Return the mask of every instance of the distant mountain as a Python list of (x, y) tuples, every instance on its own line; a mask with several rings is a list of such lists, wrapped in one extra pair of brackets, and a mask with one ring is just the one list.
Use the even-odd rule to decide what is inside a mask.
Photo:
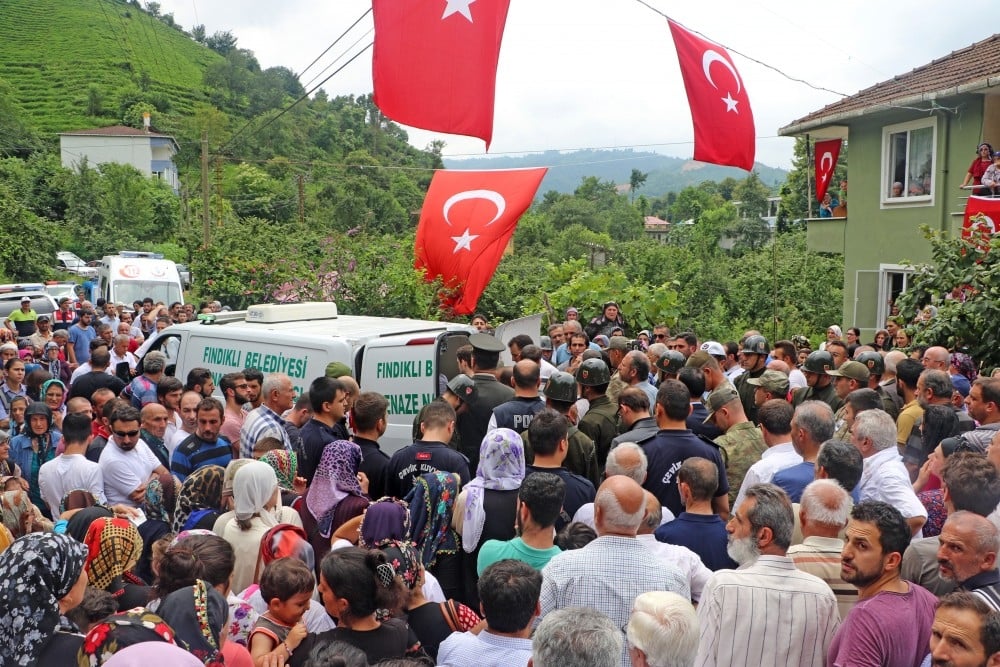
[[(728, 177), (742, 180), (748, 173), (738, 168), (725, 167), (648, 152), (625, 150), (582, 150), (569, 152), (552, 151), (517, 157), (506, 156), (443, 160), (446, 167), (456, 169), (498, 169), (546, 166), (550, 168), (539, 190), (539, 194), (552, 190), (564, 193), (572, 193), (584, 177), (595, 176), (603, 180), (627, 185), (633, 168), (649, 174), (646, 183), (637, 192), (649, 196), (661, 196), (669, 192), (678, 192), (684, 188), (707, 180), (720, 181)], [(788, 171), (756, 163), (755, 168), (764, 184), (775, 187), (783, 183)]]

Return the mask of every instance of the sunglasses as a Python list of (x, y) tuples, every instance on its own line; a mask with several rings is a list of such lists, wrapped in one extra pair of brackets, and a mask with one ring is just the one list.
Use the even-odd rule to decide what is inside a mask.
[(655, 333), (654, 338), (659, 339), (663, 339), (667, 337), (667, 335), (665, 334), (656, 334)]
[(134, 430), (130, 431), (113, 431), (114, 435), (119, 438), (130, 438), (138, 436), (140, 432), (139, 430)]

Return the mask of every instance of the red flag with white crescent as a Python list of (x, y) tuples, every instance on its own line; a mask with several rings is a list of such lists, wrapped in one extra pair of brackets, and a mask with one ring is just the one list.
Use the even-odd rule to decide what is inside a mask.
[(753, 169), (755, 153), (755, 128), (753, 116), (745, 86), (727, 51), (721, 46), (696, 36), (672, 21), (668, 21), (676, 48), (693, 121), (695, 144), (693, 159), (714, 164), (736, 166), (749, 171)]
[(501, 43), (510, 0), (372, 0), (375, 31), (373, 57), (374, 102), (385, 115), (400, 123), (428, 130), (482, 138), (489, 149), (493, 130), (495, 81)]
[(841, 138), (823, 141), (816, 141), (814, 148), (814, 158), (816, 191), (817, 201), (822, 202), (832, 179), (837, 163), (842, 143)]
[(450, 292), (443, 305), (457, 314), (473, 314), (479, 298), (491, 279), (520, 217), (530, 205), (546, 172), (545, 168), (487, 171), (439, 170), (434, 174), (422, 207), (415, 245), (415, 268), (425, 270), (427, 279), (432, 280), (440, 276), (444, 285)]
[(975, 196), (969, 196), (963, 222), (962, 238), (975, 243), (984, 251), (989, 249), (990, 243), (1000, 226), (1000, 199)]

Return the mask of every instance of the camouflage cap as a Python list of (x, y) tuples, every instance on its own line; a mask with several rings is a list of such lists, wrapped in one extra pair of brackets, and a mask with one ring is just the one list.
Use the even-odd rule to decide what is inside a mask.
[(709, 413), (703, 423), (708, 423), (712, 420), (714, 413), (732, 401), (739, 399), (739, 395), (736, 389), (730, 384), (723, 384), (710, 393), (706, 402)]
[(607, 347), (608, 350), (628, 351), (628, 339), (623, 336), (612, 336)]
[(349, 366), (339, 361), (330, 362), (326, 367), (325, 372), (326, 377), (334, 379), (345, 376), (351, 376), (352, 374)]
[(747, 383), (751, 385), (758, 386), (773, 394), (783, 396), (787, 394), (789, 389), (789, 380), (788, 376), (781, 372), (776, 370), (765, 370), (763, 374), (756, 378), (748, 378)]
[(826, 371), (827, 375), (838, 377), (846, 377), (857, 381), (861, 383), (867, 383), (870, 373), (868, 367), (860, 362), (851, 360), (845, 362), (837, 369), (830, 369)]
[(702, 350), (698, 350), (689, 357), (686, 362), (686, 366), (700, 369), (704, 367), (709, 361), (713, 359), (712, 355), (708, 351)]

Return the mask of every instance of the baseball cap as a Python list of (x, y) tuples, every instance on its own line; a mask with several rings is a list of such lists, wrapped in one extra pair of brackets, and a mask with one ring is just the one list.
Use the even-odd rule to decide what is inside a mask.
[(739, 398), (739, 394), (733, 386), (729, 384), (725, 384), (712, 391), (709, 395), (706, 404), (710, 414), (705, 418), (704, 423), (709, 423), (714, 415), (714, 413), (732, 401)]
[(726, 358), (726, 349), (723, 347), (721, 343), (714, 341), (707, 341), (700, 346), (700, 350), (707, 352), (709, 355)]
[(859, 362), (851, 360), (845, 362), (837, 369), (826, 370), (827, 374), (831, 376), (842, 377), (846, 377), (861, 382), (867, 382), (870, 374), (867, 366)]
[(697, 368), (699, 369), (704, 367), (712, 357), (709, 352), (702, 350), (698, 350), (691, 355), (687, 360), (685, 365), (689, 367)]
[(337, 361), (333, 361), (326, 366), (324, 375), (329, 378), (335, 379), (341, 377), (351, 375), (351, 368), (342, 362)]
[(607, 350), (613, 350), (626, 351), (628, 348), (628, 339), (623, 336), (612, 336), (609, 341)]
[(25, 296), (21, 298), (20, 303), (22, 304), (27, 303), (31, 304), (31, 298), (27, 296)]
[(789, 378), (782, 372), (775, 370), (765, 370), (763, 374), (756, 378), (748, 378), (747, 383), (751, 385), (758, 386), (774, 394), (787, 394), (789, 387)]
[(49, 322), (51, 318), (47, 315), (38, 315), (36, 322)]

